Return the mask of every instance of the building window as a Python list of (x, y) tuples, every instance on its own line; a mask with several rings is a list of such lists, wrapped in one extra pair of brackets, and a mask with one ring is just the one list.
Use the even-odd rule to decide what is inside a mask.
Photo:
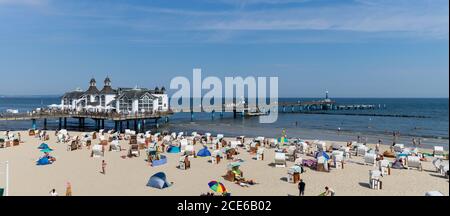
[(105, 99), (106, 101), (105, 96), (106, 95), (102, 95), (101, 98), (101, 106), (103, 106), (104, 107), (106, 103)]
[(152, 111), (153, 109), (153, 100), (152, 100), (147, 96), (145, 96), (140, 99), (139, 100), (138, 106), (139, 112), (145, 112)]
[(100, 99), (99, 96), (95, 96), (95, 102), (99, 102)]
[(131, 112), (132, 110), (132, 100), (127, 98), (128, 97), (124, 97), (119, 100), (119, 110), (122, 112)]
[(158, 100), (158, 104), (161, 106), (163, 103), (162, 97), (159, 97)]

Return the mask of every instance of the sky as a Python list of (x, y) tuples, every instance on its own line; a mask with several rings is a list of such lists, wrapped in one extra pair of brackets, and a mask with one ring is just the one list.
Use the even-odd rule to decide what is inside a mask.
[(449, 97), (449, 0), (219, 0), (150, 0), (146, 1), (132, 0), (0, 0), (0, 95), (20, 95), (61, 94), (79, 87), (86, 89), (91, 78), (96, 78), (101, 89), (103, 79), (109, 75), (114, 87), (169, 87), (171, 79), (177, 76), (192, 78), (192, 68), (202, 68), (203, 76), (216, 76), (222, 79), (227, 76), (279, 77), (279, 97), (321, 97), (327, 89), (332, 97)]

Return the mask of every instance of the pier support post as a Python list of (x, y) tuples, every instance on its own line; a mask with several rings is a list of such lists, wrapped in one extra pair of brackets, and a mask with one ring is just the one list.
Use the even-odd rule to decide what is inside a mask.
[(215, 110), (212, 110), (211, 115), (212, 120), (214, 120), (215, 116)]
[(80, 130), (82, 127), (82, 118), (78, 118), (78, 124)]
[(126, 123), (127, 128), (125, 129), (130, 129), (129, 120), (127, 120)]
[(64, 121), (64, 129), (67, 129), (67, 118), (65, 116)]
[(122, 133), (123, 131), (123, 121), (120, 121), (119, 124), (119, 132)]
[(103, 118), (101, 121), (101, 129), (105, 129), (105, 121)]
[(114, 130), (117, 131), (118, 131), (118, 121), (114, 121), (115, 123), (115, 125)]
[(142, 126), (141, 127), (141, 132), (145, 132), (145, 119), (142, 119), (141, 122)]
[(194, 119), (194, 113), (192, 109), (191, 111), (191, 121), (195, 120)]
[(47, 130), (47, 120), (48, 119), (44, 118), (44, 125), (43, 130)]
[(169, 121), (169, 117), (166, 116), (165, 118), (165, 122), (168, 123)]
[(234, 107), (233, 112), (233, 118), (236, 118), (237, 116), (237, 111)]
[(32, 129), (35, 130), (36, 130), (36, 119), (32, 119)]
[(59, 118), (58, 130), (61, 130), (62, 128), (62, 118)]
[(140, 133), (142, 128), (141, 122), (142, 123), (139, 119), (139, 121), (137, 121), (137, 132)]
[(222, 110), (220, 113), (220, 118), (223, 118), (224, 116), (224, 112)]
[(137, 131), (138, 131), (137, 128), (138, 130), (137, 120), (134, 120), (134, 130)]

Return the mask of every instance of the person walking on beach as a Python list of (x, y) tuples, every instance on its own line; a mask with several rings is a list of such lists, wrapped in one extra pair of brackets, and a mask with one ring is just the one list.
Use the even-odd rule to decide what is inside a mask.
[(106, 164), (105, 160), (102, 160), (102, 166), (101, 164), (102, 169), (101, 173), (105, 175), (106, 173), (106, 168), (107, 162)]
[(304, 196), (305, 188), (306, 185), (303, 180), (300, 180), (299, 184), (298, 185), (299, 192), (299, 196)]
[(327, 186), (326, 185), (324, 195), (327, 196), (335, 196), (335, 191), (331, 188), (330, 188)]
[(53, 189), (49, 192), (50, 194), (50, 196), (58, 196), (58, 195), (55, 189)]
[(72, 190), (71, 183), (69, 182), (67, 182), (66, 187), (66, 196), (72, 196)]
[(418, 146), (421, 147), (422, 146), (422, 142), (421, 144), (422, 140), (421, 138), (418, 138)]
[(357, 142), (360, 143), (361, 139), (361, 138), (358, 134), (357, 138)]
[(416, 147), (416, 139), (415, 136), (412, 140), (413, 147)]

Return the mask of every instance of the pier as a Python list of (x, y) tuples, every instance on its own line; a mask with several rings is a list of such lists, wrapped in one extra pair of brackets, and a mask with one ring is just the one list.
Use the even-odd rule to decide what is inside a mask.
[[(190, 113), (191, 121), (195, 121), (193, 106), (175, 109), (169, 109), (168, 111), (139, 113), (121, 114), (114, 112), (90, 112), (84, 111), (44, 110), (27, 113), (11, 114), (13, 113), (4, 114), (0, 114), (0, 121), (31, 121), (31, 129), (37, 129), (36, 121), (40, 120), (44, 123), (40, 128), (47, 130), (47, 122), (49, 119), (58, 120), (58, 129), (67, 129), (67, 119), (78, 119), (78, 129), (84, 130), (86, 126), (86, 119), (93, 119), (96, 130), (105, 129), (105, 121), (109, 121), (114, 122), (114, 129), (117, 131), (122, 131), (133, 128), (137, 131), (143, 132), (146, 122), (153, 121), (158, 127), (158, 120), (163, 119), (165, 123), (169, 122), (169, 117), (174, 114), (183, 112)], [(355, 105), (337, 105), (335, 101), (324, 99), (326, 100), (312, 101), (283, 102), (277, 103), (267, 104), (261, 107), (257, 105), (247, 105), (246, 103), (236, 104), (224, 104), (217, 106), (200, 107), (200, 112), (209, 112), (213, 121), (216, 117), (216, 113), (219, 113), (220, 118), (223, 118), (224, 113), (233, 113), (233, 118), (242, 117), (254, 117), (267, 114), (271, 112), (288, 113), (300, 113), (311, 114), (316, 113), (320, 114), (326, 111), (337, 110), (353, 110), (376, 109), (385, 108), (381, 104), (377, 105), (369, 105), (365, 104)]]

